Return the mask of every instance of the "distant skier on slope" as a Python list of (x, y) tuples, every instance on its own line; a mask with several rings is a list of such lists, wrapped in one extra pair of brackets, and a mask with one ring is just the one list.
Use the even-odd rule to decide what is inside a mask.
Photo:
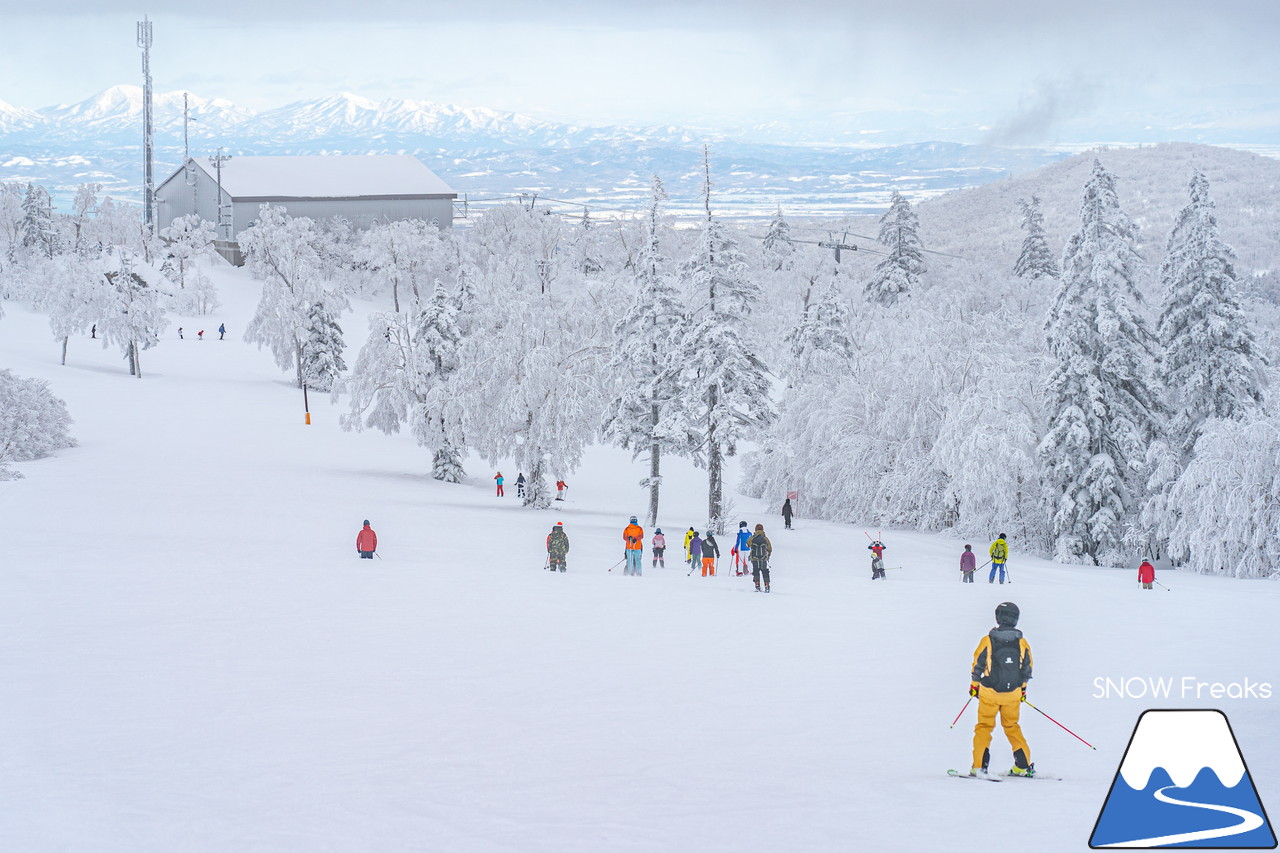
[(220, 324), (218, 329), (219, 335), (219, 340), (223, 340), (226, 332), (225, 328), (225, 324)]
[(748, 541), (752, 535), (746, 521), (741, 521), (735, 539), (735, 543), (731, 551), (734, 558), (735, 576), (746, 575), (748, 562), (747, 553), (749, 549)]
[(701, 565), (702, 555), (702, 538), (699, 532), (695, 532), (689, 543), (690, 565), (695, 568)]
[(665, 538), (660, 527), (655, 532), (652, 541), (652, 568), (660, 567), (665, 568), (664, 552), (665, 550)]
[(976, 567), (976, 556), (972, 551), (971, 545), (966, 544), (963, 552), (960, 557), (960, 569), (963, 583), (973, 583), (973, 578)]
[(642, 527), (638, 525), (637, 518), (633, 515), (623, 532), (625, 551), (626, 565), (624, 569), (624, 575), (631, 575), (640, 576), (642, 572), (642, 561), (644, 532)]
[(696, 534), (696, 532), (692, 526), (686, 533), (684, 539), (684, 546), (686, 558), (686, 565), (692, 565), (693, 563), (692, 554), (690, 546), (692, 540)]
[(1035, 770), (1030, 758), (1030, 750), (1019, 724), (1020, 703), (1026, 701), (1027, 683), (1032, 677), (1032, 657), (1029, 645), (1016, 626), (1020, 615), (1018, 607), (1013, 602), (1003, 602), (995, 608), (997, 624), (979, 643), (973, 657), (969, 695), (979, 699), (978, 720), (974, 730), (973, 753), (970, 775), (987, 774), (990, 760), (989, 748), (997, 714), (1013, 751), (1014, 767), (1009, 771), (1009, 775), (1034, 776)]
[(496, 486), (496, 497), (504, 497), (504, 478), (500, 471), (498, 471), (494, 478)]
[(872, 564), (872, 579), (886, 578), (885, 569), (883, 562), (883, 553), (887, 547), (879, 540), (873, 540), (867, 549), (873, 551)]
[(708, 530), (705, 537), (702, 542), (702, 576), (705, 577), (709, 575), (713, 577), (716, 575), (716, 561), (720, 556), (720, 550), (714, 536), (712, 531)]
[(781, 512), (784, 521), (785, 529), (792, 530), (792, 523), (793, 511), (790, 498), (786, 498), (782, 507)]
[(517, 489), (517, 497), (522, 498), (525, 496), (525, 489), (526, 481), (522, 472), (519, 472), (516, 483)]
[(766, 535), (762, 524), (756, 524), (754, 532), (749, 540), (750, 557), (753, 569), (753, 577), (756, 591), (760, 591), (762, 579), (764, 584), (764, 592), (770, 592), (770, 579), (769, 562), (772, 551), (772, 544)]
[(561, 522), (557, 522), (552, 528), (546, 539), (546, 546), (548, 553), (549, 567), (552, 572), (556, 571), (565, 572), (567, 568), (566, 558), (570, 547), (569, 540)]
[(373, 559), (377, 544), (377, 539), (376, 534), (372, 529), (368, 520), (366, 519), (356, 538), (356, 549), (362, 559)]
[(997, 539), (991, 545), (989, 551), (992, 566), (989, 576), (989, 583), (994, 583), (998, 569), (1000, 585), (1006, 582), (1006, 573), (1005, 566), (1008, 554), (1007, 544), (1004, 533), (1000, 533)]
[(562, 479), (558, 479), (556, 483), (557, 495), (555, 499), (561, 501), (566, 500), (564, 496), (567, 489), (567, 483)]
[(1144, 559), (1138, 569), (1138, 579), (1143, 589), (1154, 589), (1155, 577), (1155, 568), (1149, 561)]

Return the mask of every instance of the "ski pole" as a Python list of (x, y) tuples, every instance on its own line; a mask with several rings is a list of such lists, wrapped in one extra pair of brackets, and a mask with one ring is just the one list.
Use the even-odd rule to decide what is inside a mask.
[(626, 558), (624, 554), (624, 558), (616, 563), (607, 570), (611, 572), (612, 570), (626, 561)]
[(546, 561), (544, 564), (544, 571), (549, 569), (550, 563), (550, 557), (548, 556)]
[(1168, 591), (1172, 591), (1167, 587), (1163, 585), (1163, 584), (1157, 581), (1152, 581), (1155, 583)]
[(1038, 708), (1028, 701), (1024, 700), (1027, 705), (1043, 715), (1052, 722), (1092, 749), (1096, 751), (1096, 748), (1057, 721), (1049, 715)]
[(374, 554), (379, 558), (377, 559), (382, 560), (383, 559), (379, 553), (375, 551)]
[(1007, 563), (1004, 570), (1004, 571), (1007, 578), (1007, 582), (1011, 584), (1012, 582), (1011, 570), (1007, 567)]
[(950, 728), (954, 728), (954, 727), (969, 705), (972, 701), (973, 697), (971, 695), (951, 725)]
[(992, 562), (992, 560), (988, 560), (988, 561), (975, 569), (975, 572), (980, 569), (984, 568)]

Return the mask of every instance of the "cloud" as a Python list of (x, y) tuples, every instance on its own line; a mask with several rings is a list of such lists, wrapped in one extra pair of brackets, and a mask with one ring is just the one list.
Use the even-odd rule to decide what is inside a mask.
[(1072, 79), (1040, 80), (1033, 91), (1022, 96), (1016, 110), (1010, 115), (994, 123), (982, 142), (988, 145), (1033, 145), (1055, 141), (1055, 131), (1065, 122), (1087, 114), (1097, 105), (1103, 86), (1099, 80), (1077, 77)]

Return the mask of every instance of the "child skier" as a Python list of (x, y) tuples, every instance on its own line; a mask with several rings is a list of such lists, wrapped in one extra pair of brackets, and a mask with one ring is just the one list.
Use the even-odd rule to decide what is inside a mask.
[(772, 551), (771, 542), (765, 534), (763, 524), (757, 524), (754, 532), (749, 540), (750, 557), (753, 569), (753, 577), (756, 591), (760, 591), (762, 578), (764, 585), (764, 592), (770, 592), (770, 574), (768, 564)]
[(665, 538), (660, 527), (655, 532), (652, 541), (652, 568), (660, 567), (665, 568), (664, 552), (665, 550)]
[(373, 559), (377, 544), (377, 539), (376, 534), (371, 528), (369, 520), (364, 520), (362, 529), (359, 532), (356, 539), (356, 549), (359, 554), (361, 559)]
[(695, 568), (702, 565), (702, 553), (703, 541), (700, 534), (695, 532), (689, 543), (690, 565)]
[(972, 551), (971, 545), (966, 544), (960, 558), (960, 569), (962, 573), (962, 583), (973, 583), (973, 578), (976, 566), (976, 556)]
[(705, 537), (702, 542), (702, 576), (705, 577), (709, 575), (713, 577), (716, 575), (716, 561), (720, 555), (720, 550), (714, 536), (712, 531), (708, 530)]
[(879, 540), (873, 540), (867, 549), (873, 551), (872, 566), (872, 579), (882, 578), (887, 580), (883, 563), (883, 552), (887, 547)]
[(498, 471), (494, 478), (496, 485), (496, 497), (504, 497), (504, 478), (500, 471)]
[(1138, 570), (1138, 580), (1143, 589), (1153, 589), (1155, 580), (1155, 570), (1153, 565), (1148, 561), (1144, 559), (1141, 564)]
[(692, 540), (696, 534), (696, 532), (692, 526), (686, 533), (684, 539), (684, 546), (686, 554), (686, 564), (691, 565), (693, 564), (690, 546)]
[(997, 624), (979, 643), (974, 653), (969, 696), (979, 698), (978, 721), (974, 728), (973, 754), (970, 775), (987, 774), (990, 757), (989, 748), (997, 714), (1001, 716), (1001, 726), (1013, 750), (1014, 764), (1008, 775), (1035, 776), (1035, 770), (1030, 758), (1030, 751), (1019, 724), (1020, 703), (1026, 701), (1027, 683), (1032, 676), (1032, 657), (1028, 643), (1016, 626), (1020, 615), (1018, 607), (1013, 602), (1002, 602), (995, 609)]
[(566, 558), (569, 550), (569, 540), (561, 522), (557, 522), (552, 528), (546, 540), (548, 555), (549, 567), (552, 572), (556, 571), (565, 572), (567, 568)]
[(747, 553), (749, 549), (748, 542), (751, 535), (746, 521), (741, 521), (735, 539), (735, 544), (731, 552), (734, 556), (735, 576), (740, 576), (747, 573)]
[(997, 539), (991, 545), (989, 551), (992, 566), (989, 576), (989, 583), (994, 583), (998, 569), (1000, 584), (1004, 584), (1006, 579), (1005, 565), (1008, 551), (1004, 533), (1000, 533)]

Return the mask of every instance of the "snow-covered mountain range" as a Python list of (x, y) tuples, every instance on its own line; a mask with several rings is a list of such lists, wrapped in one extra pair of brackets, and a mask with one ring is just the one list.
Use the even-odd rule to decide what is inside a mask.
[[(349, 92), (253, 112), (223, 99), (188, 96), (190, 149), (196, 157), (211, 154), (221, 145), (231, 154), (410, 153), (418, 156), (461, 193), (485, 196), (531, 193), (588, 204), (599, 209), (629, 210), (656, 172), (667, 184), (675, 207), (694, 203), (701, 180), (702, 143), (711, 144), (713, 179), (725, 213), (747, 217), (767, 216), (779, 206), (817, 216), (879, 209), (893, 188), (919, 199), (1032, 169), (1064, 156), (1054, 152), (940, 142), (904, 145), (852, 144), (842, 141), (781, 144), (785, 129), (767, 122), (739, 137), (678, 126), (628, 127), (559, 123), (510, 112), (405, 99), (372, 100)], [(95, 181), (116, 197), (139, 197), (142, 90), (122, 84), (81, 101), (34, 110), (0, 103), (0, 180), (45, 182), (60, 201), (69, 197), (80, 182)], [(162, 180), (181, 163), (183, 139), (183, 92), (163, 92), (154, 97), (157, 180)]]

